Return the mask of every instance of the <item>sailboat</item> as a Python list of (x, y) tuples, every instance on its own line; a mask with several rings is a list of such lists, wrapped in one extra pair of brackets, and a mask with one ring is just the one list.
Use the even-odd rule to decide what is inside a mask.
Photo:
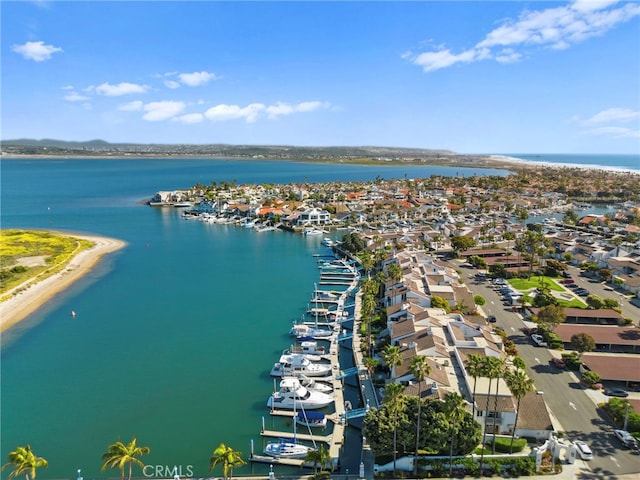
[[(293, 439), (292, 441), (282, 438), (275, 442), (271, 442), (267, 444), (263, 451), (264, 454), (275, 458), (288, 459), (304, 459), (308, 453), (316, 450), (313, 448), (302, 444), (298, 444), (296, 440), (296, 422), (293, 422)], [(295, 402), (294, 404), (294, 415), (295, 413)]]

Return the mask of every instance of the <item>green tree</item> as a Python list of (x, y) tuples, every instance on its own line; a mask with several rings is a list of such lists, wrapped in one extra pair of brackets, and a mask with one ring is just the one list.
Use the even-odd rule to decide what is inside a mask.
[(512, 231), (507, 231), (502, 234), (503, 239), (507, 240), (507, 250), (510, 250), (510, 242), (516, 238), (516, 236), (514, 232)]
[(433, 295), (431, 299), (431, 307), (434, 308), (441, 308), (445, 310), (445, 312), (449, 313), (451, 311), (451, 307), (448, 301), (445, 299), (439, 296), (435, 295)]
[(571, 342), (571, 346), (574, 350), (578, 351), (581, 357), (584, 352), (590, 352), (594, 350), (595, 346), (595, 342), (592, 337), (585, 333), (573, 334), (570, 340)]
[(309, 450), (304, 459), (305, 461), (313, 464), (314, 473), (317, 473), (319, 465), (322, 469), (326, 465), (330, 466), (331, 470), (333, 470), (333, 464), (331, 460), (330, 453), (323, 443), (319, 448), (315, 449)]
[(417, 460), (420, 442), (421, 415), (422, 399), (422, 382), (430, 374), (430, 367), (425, 356), (421, 355), (417, 355), (411, 358), (410, 369), (414, 377), (418, 382), (418, 416), (416, 424), (416, 442), (414, 468), (414, 473), (417, 474), (418, 464)]
[[(497, 358), (494, 362), (493, 368), (490, 372), (496, 379), (496, 383), (495, 388), (493, 417), (494, 423), (494, 431), (495, 429), (495, 422), (498, 417), (497, 415), (498, 409), (498, 400), (499, 392), (500, 378), (503, 378), (507, 371), (506, 359), (502, 358)], [(494, 437), (494, 441), (492, 443), (492, 453), (495, 454), (496, 443)]]
[(37, 457), (31, 449), (30, 445), (18, 447), (8, 455), (8, 463), (2, 466), (2, 471), (9, 467), (13, 467), (13, 470), (8, 475), (7, 479), (10, 480), (18, 476), (24, 475), (27, 480), (32, 480), (36, 478), (37, 469), (43, 467), (48, 468), (48, 461), (42, 457)]
[(520, 403), (522, 398), (528, 393), (534, 391), (534, 383), (526, 374), (523, 370), (517, 369), (508, 373), (505, 378), (505, 379), (510, 390), (513, 395), (517, 399), (516, 414), (510, 445), (510, 453), (513, 453), (513, 446), (520, 409)]
[(582, 379), (587, 385), (592, 386), (600, 381), (601, 377), (597, 373), (590, 370), (589, 370), (582, 372)]
[(402, 278), (402, 270), (399, 264), (395, 262), (390, 264), (389, 264), (387, 268), (387, 273), (388, 277), (396, 282), (400, 281)]
[(476, 392), (477, 378), (481, 376), (484, 372), (484, 361), (482, 356), (478, 354), (470, 354), (464, 362), (465, 368), (469, 376), (473, 377), (474, 380), (472, 398), (472, 415), (475, 420), (475, 404), (476, 406), (475, 398)]
[(474, 301), (475, 305), (477, 305), (482, 306), (486, 304), (486, 300), (483, 296), (478, 294), (479, 295), (474, 295)]
[(602, 298), (597, 295), (593, 294), (591, 294), (587, 296), (586, 300), (585, 300), (588, 306), (594, 309), (600, 309), (604, 307), (604, 302)]
[(389, 369), (391, 377), (393, 377), (393, 367), (402, 365), (402, 358), (400, 352), (400, 347), (392, 345), (387, 345), (382, 352), (382, 357), (385, 363)]
[(482, 370), (482, 376), (489, 378), (487, 393), (487, 400), (485, 408), (484, 423), (482, 442), (482, 449), (480, 463), (482, 465), (484, 457), (487, 429), (487, 420), (489, 409), (489, 400), (491, 396), (491, 389), (493, 380), (497, 378), (500, 373), (500, 359), (496, 357), (483, 357)]
[(242, 453), (231, 448), (222, 443), (212, 452), (209, 464), (209, 469), (210, 473), (217, 465), (222, 465), (223, 478), (227, 479), (232, 477), (233, 473), (233, 468), (247, 464), (242, 458)]
[(390, 412), (393, 419), (393, 459), (394, 471), (396, 470), (397, 448), (397, 430), (400, 418), (406, 404), (406, 398), (404, 394), (404, 386), (398, 383), (391, 383), (386, 385), (383, 397), (383, 402)]
[(557, 326), (561, 323), (564, 323), (566, 320), (566, 314), (563, 307), (556, 305), (548, 305), (541, 308), (537, 316), (537, 321), (540, 326), (549, 331), (554, 331)]
[(121, 479), (124, 479), (124, 472), (125, 466), (129, 466), (128, 475), (128, 479), (131, 479), (133, 463), (143, 468), (145, 464), (137, 457), (151, 453), (149, 447), (142, 447), (137, 445), (137, 440), (134, 436), (132, 440), (128, 445), (118, 441), (108, 446), (107, 452), (102, 455), (103, 464), (100, 471), (104, 471), (108, 468), (119, 468)]
[(460, 425), (458, 425), (464, 417), (465, 413), (464, 406), (464, 400), (458, 393), (446, 393), (444, 401), (444, 410), (450, 423), (450, 429), (451, 433), (450, 437), (449, 454), (449, 466), (450, 464), (449, 476), (453, 477), (453, 459), (454, 445), (456, 429)]
[(459, 253), (460, 251), (467, 250), (471, 248), (476, 245), (476, 241), (470, 237), (464, 236), (453, 236), (450, 241), (455, 253)]

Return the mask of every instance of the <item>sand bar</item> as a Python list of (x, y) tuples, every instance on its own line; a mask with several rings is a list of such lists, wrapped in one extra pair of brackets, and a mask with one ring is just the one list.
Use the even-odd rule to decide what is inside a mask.
[[(62, 271), (35, 283), (0, 303), (0, 333), (15, 325), (32, 313), (53, 297), (81, 278), (95, 267), (105, 255), (123, 248), (127, 244), (120, 240), (105, 237), (63, 233), (57, 232), (70, 237), (83, 239), (93, 242), (94, 246), (81, 252), (70, 260)], [(19, 290), (22, 286), (17, 286), (14, 290)], [(32, 279), (25, 283), (33, 282)]]

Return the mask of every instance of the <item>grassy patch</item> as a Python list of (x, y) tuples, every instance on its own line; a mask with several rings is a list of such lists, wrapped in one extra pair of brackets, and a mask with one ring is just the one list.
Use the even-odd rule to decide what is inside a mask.
[[(28, 287), (32, 281), (38, 281), (63, 270), (72, 258), (83, 250), (93, 246), (92, 242), (53, 232), (43, 231), (10, 229), (8, 230), (0, 230), (0, 269), (1, 275), (0, 294), (3, 294), (16, 287), (24, 284), (24, 288)], [(44, 260), (28, 266), (21, 266), (21, 259), (31, 258), (40, 257)]]
[(560, 278), (555, 278), (543, 276), (533, 276), (528, 279), (520, 278), (514, 278), (509, 280), (510, 285), (517, 290), (525, 292), (543, 286), (547, 286), (550, 290), (562, 292), (565, 289), (555, 282)]

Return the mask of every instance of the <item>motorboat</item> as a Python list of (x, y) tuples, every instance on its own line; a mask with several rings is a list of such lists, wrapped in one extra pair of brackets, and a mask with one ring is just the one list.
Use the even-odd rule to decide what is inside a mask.
[(275, 458), (292, 459), (301, 459), (306, 457), (308, 453), (315, 450), (314, 448), (293, 442), (284, 440), (281, 440), (277, 442), (271, 442), (267, 444), (263, 451), (264, 454)]
[(296, 345), (292, 345), (287, 353), (296, 354), (302, 354), (307, 356), (305, 357), (312, 361), (320, 361), (322, 356), (327, 354), (325, 346), (319, 346), (316, 341), (303, 341)]
[(282, 377), (290, 376), (297, 377), (301, 376), (312, 377), (320, 377), (329, 375), (331, 371), (331, 364), (314, 363), (309, 360), (300, 354), (283, 354), (278, 362), (275, 363), (271, 371), (271, 376)]
[(320, 412), (310, 411), (311, 412), (303, 411), (299, 411), (295, 418), (295, 422), (299, 424), (307, 427), (318, 428), (325, 428), (327, 424), (327, 419), (324, 413)]
[(271, 395), (267, 402), (267, 406), (273, 409), (283, 409), (294, 410), (297, 406), (307, 410), (319, 409), (327, 406), (334, 402), (334, 396), (314, 390), (310, 390), (303, 386), (297, 378), (293, 377), (286, 377), (281, 380), (279, 390)]
[(307, 389), (329, 394), (333, 392), (333, 387), (327, 383), (313, 378), (304, 377), (300, 376), (302, 377), (297, 377), (302, 385), (307, 388)]

